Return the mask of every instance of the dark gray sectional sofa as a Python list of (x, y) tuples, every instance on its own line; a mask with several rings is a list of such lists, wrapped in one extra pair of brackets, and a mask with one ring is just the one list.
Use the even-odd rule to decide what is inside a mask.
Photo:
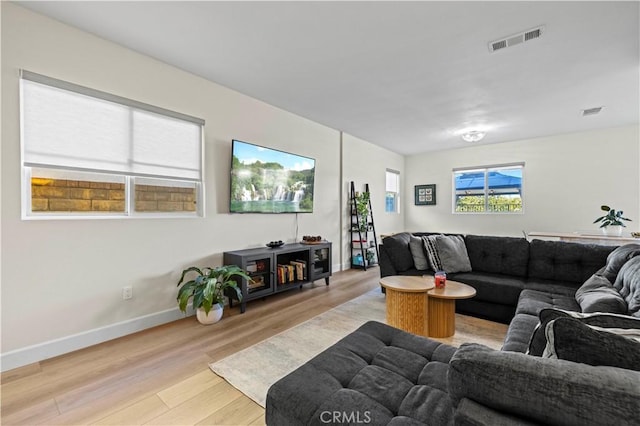
[[(370, 424), (375, 425), (640, 425), (640, 341), (632, 338), (640, 338), (640, 244), (617, 248), (501, 237), (465, 236), (465, 243), (472, 268), (469, 272), (448, 274), (449, 278), (474, 286), (478, 292), (475, 302), (462, 307), (465, 313), (511, 323), (501, 352), (470, 342), (457, 348), (375, 322), (369, 322), (273, 385), (267, 393), (266, 420), (268, 425)], [(407, 234), (385, 239), (380, 251), (380, 275), (422, 275), (430, 271), (413, 268), (413, 260), (394, 250), (406, 248)], [(631, 335), (618, 335), (620, 330)]]
[[(538, 323), (538, 312), (544, 308), (556, 308), (574, 311), (581, 311), (575, 297), (575, 292), (587, 279), (606, 264), (608, 256), (616, 247), (608, 246), (537, 240), (529, 241), (523, 238), (467, 235), (463, 236), (472, 271), (468, 272), (447, 273), (448, 278), (474, 287), (477, 293), (474, 298), (456, 301), (456, 312), (504, 323), (511, 324), (502, 349), (525, 353), (534, 328)], [(385, 238), (379, 248), (380, 257), (379, 261), (381, 277), (393, 275), (422, 275), (435, 273), (432, 269), (417, 270), (409, 246), (411, 236), (420, 238), (434, 233), (419, 232), (398, 234)]]

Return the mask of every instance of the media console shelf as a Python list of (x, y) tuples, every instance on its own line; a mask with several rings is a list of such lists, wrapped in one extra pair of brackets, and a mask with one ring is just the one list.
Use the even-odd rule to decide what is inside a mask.
[[(223, 254), (223, 261), (225, 265), (236, 265), (248, 272), (251, 280), (237, 277), (236, 279), (242, 292), (241, 313), (245, 312), (246, 302), (295, 288), (300, 288), (305, 284), (324, 278), (326, 285), (329, 285), (329, 278), (332, 274), (331, 262), (332, 256), (331, 252), (332, 247), (330, 242), (321, 242), (313, 244), (306, 244), (300, 243), (286, 244), (276, 248), (255, 248), (225, 252)], [(233, 307), (233, 298), (229, 292), (229, 304)]]

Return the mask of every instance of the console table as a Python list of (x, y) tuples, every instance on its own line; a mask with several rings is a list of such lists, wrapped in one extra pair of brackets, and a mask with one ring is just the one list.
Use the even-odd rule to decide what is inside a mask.
[(526, 235), (532, 238), (537, 237), (558, 239), (558, 240), (563, 241), (590, 244), (613, 245), (617, 246), (632, 243), (640, 243), (640, 239), (631, 237), (607, 236), (603, 234), (560, 233), (556, 232), (530, 232)]
[[(268, 296), (295, 288), (300, 288), (305, 284), (324, 278), (326, 285), (329, 285), (329, 278), (332, 274), (332, 243), (327, 241), (310, 244), (302, 243), (285, 244), (274, 248), (265, 247), (223, 252), (223, 264), (237, 265), (248, 273), (250, 280), (238, 277), (235, 278), (242, 292), (241, 313), (245, 312), (247, 301)], [(229, 292), (229, 305), (233, 307), (233, 295)]]

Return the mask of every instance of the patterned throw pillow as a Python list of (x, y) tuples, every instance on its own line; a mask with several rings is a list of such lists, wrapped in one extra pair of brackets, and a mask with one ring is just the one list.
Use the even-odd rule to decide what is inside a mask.
[(545, 333), (547, 324), (552, 321), (559, 318), (573, 318), (587, 325), (605, 328), (640, 329), (640, 319), (629, 316), (623, 315), (604, 313), (595, 313), (587, 314), (551, 308), (544, 308), (539, 313), (540, 322), (535, 329), (531, 337), (527, 354), (535, 356), (542, 356), (547, 343)]
[(430, 235), (428, 236), (422, 236), (424, 247), (426, 251), (428, 260), (431, 267), (434, 271), (442, 270), (442, 264), (439, 257), (436, 244), (436, 239), (439, 235)]
[(558, 318), (548, 323), (545, 328), (546, 346), (542, 356), (546, 358), (553, 358), (597, 366), (608, 366), (640, 371), (640, 329), (618, 329), (594, 327), (585, 324), (574, 318)]

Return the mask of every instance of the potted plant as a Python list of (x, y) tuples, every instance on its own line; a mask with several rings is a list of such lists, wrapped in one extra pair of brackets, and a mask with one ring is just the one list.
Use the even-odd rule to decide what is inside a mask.
[(600, 210), (607, 212), (607, 214), (603, 216), (597, 218), (593, 223), (601, 222), (600, 227), (606, 235), (611, 236), (621, 236), (622, 232), (622, 228), (627, 226), (622, 221), (631, 221), (630, 219), (623, 217), (623, 211), (617, 211), (613, 209), (606, 205), (602, 205)]
[(366, 232), (368, 228), (369, 207), (370, 193), (368, 192), (363, 192), (361, 193), (357, 193), (355, 197), (355, 205), (358, 218), (359, 222), (358, 224), (360, 232)]
[[(225, 291), (231, 291), (240, 300), (242, 300), (242, 293), (233, 277), (238, 276), (249, 280), (250, 278), (245, 271), (235, 265), (226, 265), (213, 268), (206, 267), (201, 269), (197, 267), (190, 267), (182, 271), (182, 274), (177, 286), (183, 285), (178, 291), (177, 299), (180, 310), (185, 313), (189, 299), (193, 298), (193, 306), (196, 311), (197, 320), (203, 324), (211, 324), (219, 321), (222, 316)], [(196, 273), (195, 279), (185, 281), (186, 276), (192, 272)]]

